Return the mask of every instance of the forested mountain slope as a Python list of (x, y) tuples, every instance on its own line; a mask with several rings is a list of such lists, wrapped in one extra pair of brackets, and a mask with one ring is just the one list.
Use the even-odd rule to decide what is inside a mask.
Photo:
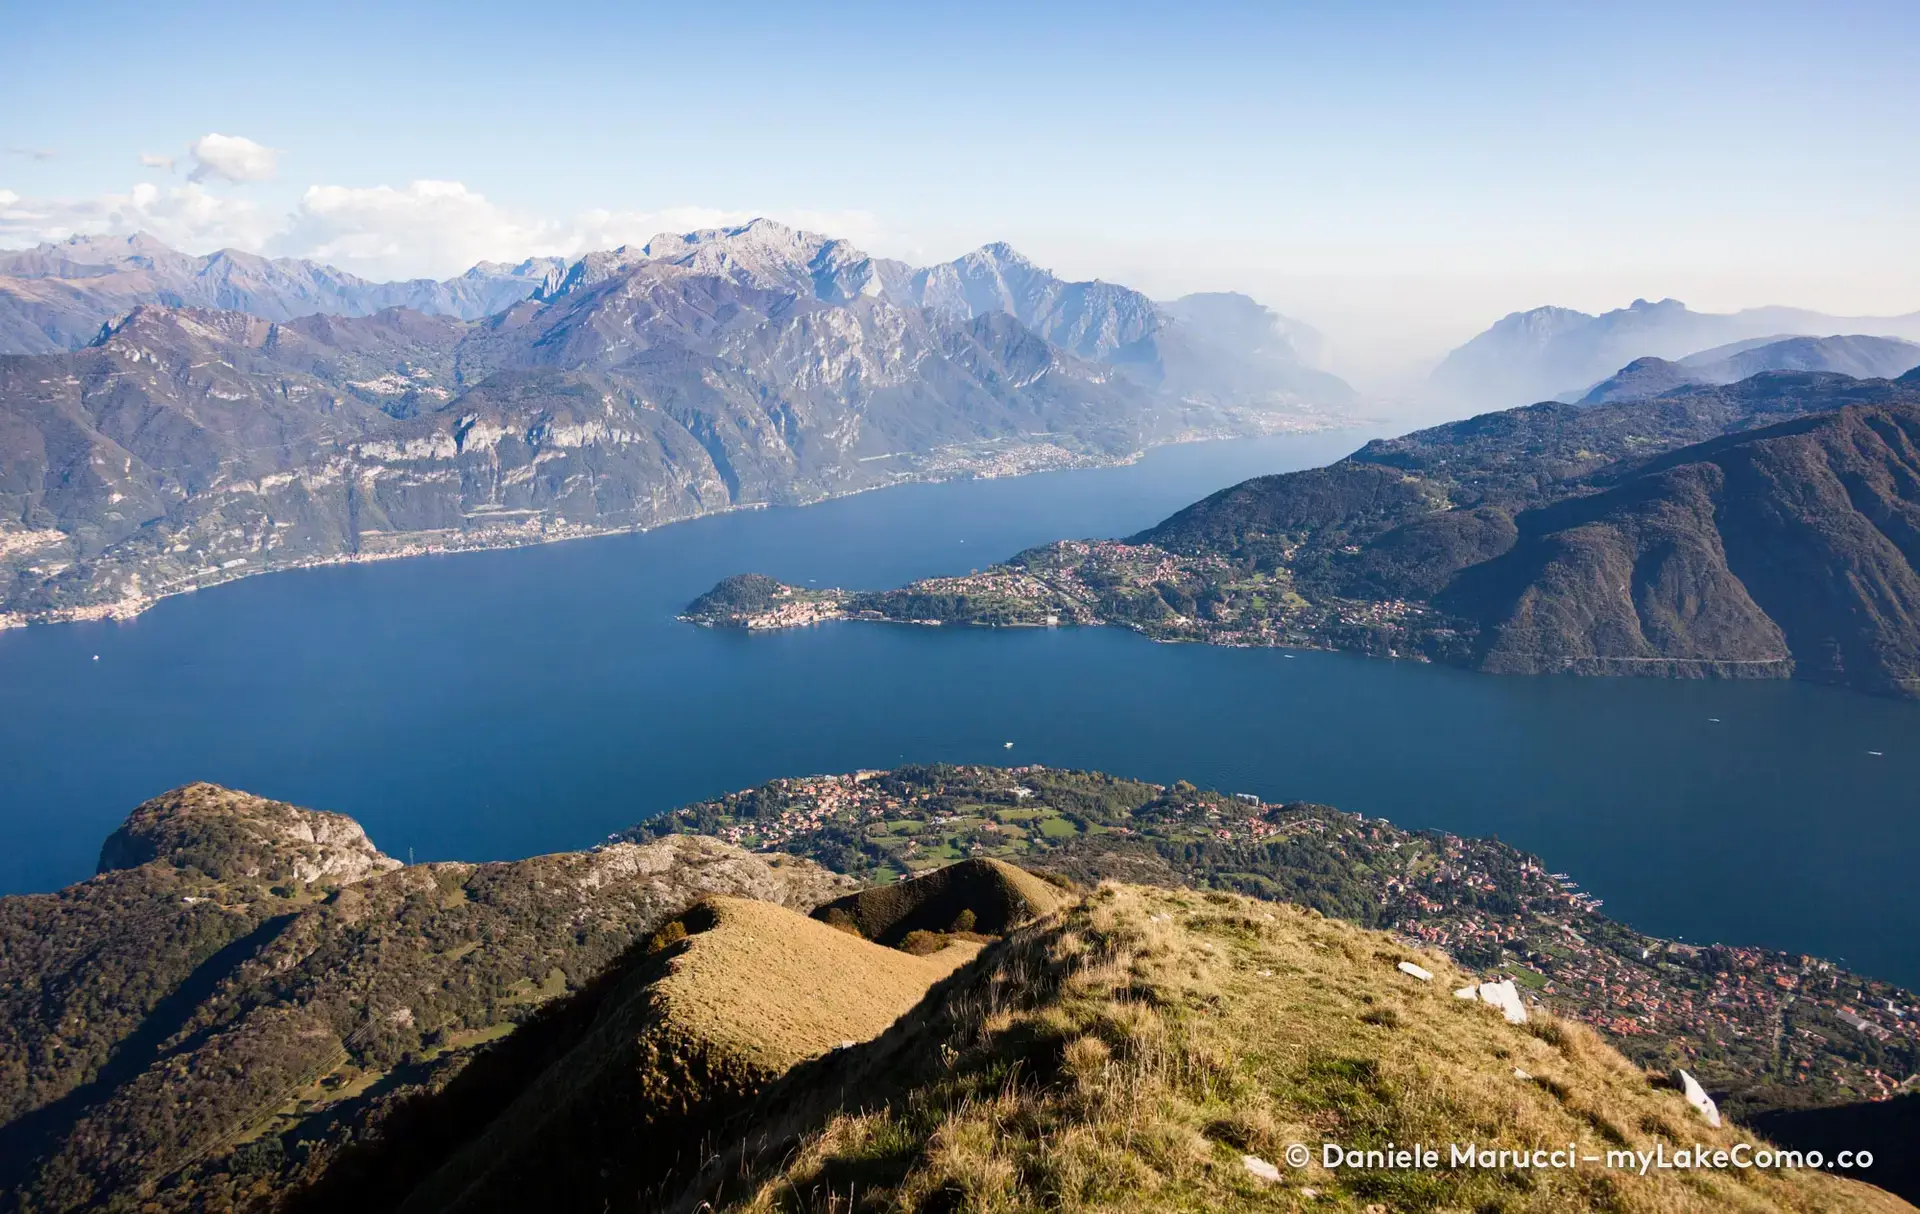
[[(31, 1208), (73, 1208), (164, 1181), (209, 1160), (214, 1192), (236, 1193), (258, 1178), (320, 1166), (410, 1092), (438, 1087), (460, 1071), (479, 1044), (502, 1035), (544, 1003), (583, 986), (613, 960), (703, 893), (770, 900), (805, 910), (850, 888), (850, 883), (806, 862), (749, 856), (711, 840), (690, 838), (483, 865), (448, 863), (405, 867), (378, 852), (353, 821), (201, 783), (142, 804), (103, 848), (100, 876), (53, 894), (0, 897), (0, 1192)], [(197, 1207), (198, 1180), (172, 1191), (177, 1208)]]

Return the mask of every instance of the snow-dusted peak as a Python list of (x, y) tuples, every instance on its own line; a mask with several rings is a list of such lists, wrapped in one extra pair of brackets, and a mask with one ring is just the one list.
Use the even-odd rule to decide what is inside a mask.
[(828, 238), (797, 230), (770, 219), (757, 218), (740, 225), (697, 230), (684, 233), (659, 233), (649, 240), (643, 250), (645, 256), (670, 260), (686, 256), (697, 249), (723, 245), (737, 252), (752, 250), (775, 254), (798, 254), (815, 249)]

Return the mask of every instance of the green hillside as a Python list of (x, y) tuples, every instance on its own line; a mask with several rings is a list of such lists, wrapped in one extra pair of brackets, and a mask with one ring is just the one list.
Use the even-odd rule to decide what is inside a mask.
[(352, 820), (199, 783), (142, 804), (104, 847), (102, 875), (54, 894), (0, 897), (0, 1206), (64, 1209), (145, 1192), (159, 1210), (266, 1201), (368, 1136), (410, 1095), (441, 1089), (482, 1051), (553, 999), (583, 988), (634, 944), (706, 892), (759, 898), (807, 909), (852, 887), (847, 880), (793, 858), (750, 856), (712, 840), (692, 837), (496, 864), (428, 864), (406, 867), (378, 852)]

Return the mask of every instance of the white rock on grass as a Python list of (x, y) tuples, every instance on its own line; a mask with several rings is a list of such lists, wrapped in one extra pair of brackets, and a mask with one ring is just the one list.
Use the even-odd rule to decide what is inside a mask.
[(1676, 1072), (1682, 1084), (1686, 1100), (1701, 1113), (1710, 1126), (1717, 1128), (1721, 1126), (1721, 1119), (1716, 1104), (1694, 1077), (1683, 1068)]
[(1270, 1182), (1278, 1182), (1281, 1178), (1281, 1174), (1275, 1165), (1261, 1158), (1250, 1155), (1242, 1155), (1242, 1161), (1243, 1165), (1249, 1173), (1258, 1178)]
[(1479, 998), (1477, 986), (1470, 985), (1465, 987), (1453, 990), (1454, 998), (1471, 1001), (1475, 1001)]
[(1512, 1024), (1525, 1024), (1528, 1019), (1527, 1011), (1512, 980), (1503, 980), (1499, 982), (1486, 982), (1479, 984), (1478, 995), (1480, 1001), (1499, 1008), (1508, 1022)]
[(1426, 969), (1410, 961), (1400, 961), (1397, 966), (1398, 970), (1419, 980), (1425, 982), (1431, 981), (1433, 977), (1432, 973)]

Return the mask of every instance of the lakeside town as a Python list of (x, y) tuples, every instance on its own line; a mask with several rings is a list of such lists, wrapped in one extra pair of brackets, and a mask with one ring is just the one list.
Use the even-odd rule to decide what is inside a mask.
[(1396, 932), (1412, 945), (1441, 949), (1467, 968), (1513, 980), (1530, 1002), (1597, 1027), (1631, 1057), (1648, 1065), (1687, 1064), (1735, 1110), (1887, 1098), (1920, 1085), (1920, 1009), (1913, 993), (1807, 956), (1745, 946), (1699, 946), (1643, 935), (1604, 916), (1602, 900), (1580, 889), (1572, 878), (1501, 842), (1405, 828), (1320, 806), (1271, 804), (1251, 794), (1223, 795), (1176, 783), (1172, 788), (1042, 768), (945, 767), (790, 779), (685, 808), (634, 829), (639, 834), (696, 830), (751, 849), (797, 853), (870, 880), (886, 880), (967, 856), (991, 856), (1084, 879), (1112, 876), (1227, 888), (1295, 901)]
[(1457, 651), (1461, 637), (1454, 624), (1426, 605), (1402, 599), (1310, 601), (1297, 592), (1287, 569), (1241, 570), (1218, 554), (1185, 555), (1153, 544), (1110, 540), (1064, 540), (1027, 550), (1007, 561), (965, 574), (926, 578), (889, 591), (802, 588), (752, 574), (730, 577), (689, 605), (682, 618), (705, 625), (767, 631), (837, 620), (1006, 627), (1119, 625), (1160, 641), (1196, 641), (1228, 646), (1336, 649), (1425, 661)]

